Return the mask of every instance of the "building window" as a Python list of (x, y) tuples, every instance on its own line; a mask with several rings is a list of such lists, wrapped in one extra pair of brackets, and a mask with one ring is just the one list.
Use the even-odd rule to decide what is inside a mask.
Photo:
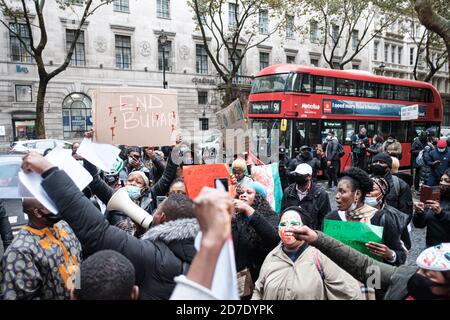
[(296, 62), (296, 56), (292, 55), (287, 55), (286, 58), (286, 63), (291, 64), (295, 64)]
[(294, 39), (294, 16), (287, 16), (286, 29), (286, 38), (290, 39)]
[(319, 40), (319, 36), (318, 31), (319, 33), (318, 27), (318, 23), (315, 21), (310, 21), (310, 42), (315, 43), (317, 43)]
[(333, 43), (336, 47), (338, 45), (340, 29), (341, 28), (337, 25), (332, 25), (332, 37)]
[(196, 72), (199, 74), (208, 74), (208, 58), (206, 50), (204, 45), (198, 44), (196, 44)]
[[(31, 50), (31, 38), (26, 25), (24, 24), (17, 24), (11, 23), (10, 27), (12, 31), (10, 31), (10, 45), (12, 61), (17, 62), (32, 63), (32, 58), (30, 54), (26, 49), (27, 47), (30, 52)], [(19, 40), (19, 36), (26, 45), (26, 46)], [(12, 33), (15, 32), (16, 34)]]
[(199, 118), (200, 129), (201, 131), (205, 131), (209, 130), (209, 119), (207, 118)]
[(395, 54), (397, 46), (392, 45), (391, 48), (391, 63), (395, 63)]
[(163, 71), (163, 49), (164, 51), (164, 60), (165, 70), (168, 71), (172, 71), (171, 57), (172, 51), (172, 43), (171, 41), (167, 41), (165, 45), (163, 47), (160, 43), (158, 46), (158, 67), (159, 71)]
[(129, 0), (114, 0), (114, 4), (113, 5), (114, 11), (123, 12), (129, 13)]
[(414, 65), (414, 50), (415, 52), (414, 48), (410, 48), (410, 52), (409, 61), (410, 65)]
[(319, 65), (319, 59), (315, 58), (310, 58), (310, 62), (312, 66), (313, 64), (313, 66), (318, 67)]
[(390, 44), (385, 44), (384, 49), (384, 61), (387, 62), (388, 62), (389, 45)]
[(359, 31), (357, 30), (353, 30), (352, 33), (352, 49), (355, 50), (357, 49), (359, 42)]
[(398, 53), (397, 51), (398, 55), (398, 64), (402, 64), (402, 57), (403, 51), (403, 47), (398, 47)]
[(129, 36), (115, 35), (115, 45), (116, 63), (116, 67), (122, 69), (131, 69), (131, 37)]
[(239, 5), (236, 3), (229, 3), (229, 27), (236, 27), (238, 23), (239, 15)]
[(206, 91), (198, 91), (198, 104), (201, 105), (207, 105), (208, 103), (208, 92)]
[(360, 69), (359, 64), (352, 64), (352, 69), (357, 70), (359, 70)]
[(92, 129), (91, 106), (91, 99), (86, 95), (82, 93), (72, 93), (66, 97), (63, 101), (62, 111), (63, 113), (63, 123), (64, 139), (69, 139), (82, 138), (85, 132)]
[(168, 0), (157, 0), (157, 17), (160, 18), (164, 18), (169, 19), (170, 17), (170, 1)]
[(15, 85), (15, 101), (18, 102), (32, 102), (32, 86), (30, 85)]
[(269, 53), (265, 52), (260, 52), (259, 54), (260, 66), (260, 70), (261, 70), (269, 66)]
[(268, 11), (267, 9), (260, 9), (259, 12), (259, 32), (262, 34), (268, 34), (269, 32), (268, 28), (269, 24)]
[(374, 60), (378, 60), (378, 51), (379, 43), (380, 42), (376, 41), (374, 43), (374, 50), (373, 57), (374, 55)]
[[(80, 31), (80, 34), (76, 42), (76, 43), (71, 59), (70, 64), (76, 66), (83, 66), (86, 64), (85, 59), (85, 46), (84, 31)], [(67, 52), (69, 51), (71, 46), (74, 41), (77, 30), (71, 30), (67, 29), (66, 32), (66, 48)]]

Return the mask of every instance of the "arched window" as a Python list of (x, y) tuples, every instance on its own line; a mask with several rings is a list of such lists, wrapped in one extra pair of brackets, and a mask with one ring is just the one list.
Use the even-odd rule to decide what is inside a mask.
[(92, 129), (91, 105), (92, 103), (90, 98), (86, 95), (82, 93), (71, 93), (64, 99), (62, 107), (63, 113), (63, 123), (64, 139), (70, 139), (83, 138), (85, 132)]

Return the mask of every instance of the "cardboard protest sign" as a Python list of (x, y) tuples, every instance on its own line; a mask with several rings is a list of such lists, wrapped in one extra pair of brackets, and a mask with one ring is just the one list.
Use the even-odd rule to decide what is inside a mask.
[(237, 99), (231, 103), (231, 104), (217, 112), (216, 113), (218, 127), (223, 130), (224, 129), (236, 129), (241, 128), (245, 130), (246, 128), (245, 115), (241, 104), (239, 99)]
[(359, 222), (352, 222), (324, 219), (324, 233), (343, 243), (348, 245), (358, 251), (378, 260), (381, 258), (371, 254), (369, 250), (366, 247), (366, 243), (369, 242), (382, 243), (383, 227), (368, 224)]
[(262, 184), (265, 188), (267, 192), (267, 199), (273, 210), (279, 214), (281, 209), (281, 202), (283, 194), (279, 173), (278, 167), (278, 163), (274, 163), (269, 165), (252, 166), (251, 171), (251, 175), (254, 180)]
[(229, 189), (231, 193), (233, 192), (231, 186), (231, 179), (228, 167), (226, 164), (207, 164), (205, 165), (201, 165), (183, 166), (183, 173), (186, 190), (189, 197), (193, 198), (197, 197), (203, 187), (206, 186), (213, 188), (215, 188), (215, 178), (228, 178), (228, 183)]
[(172, 90), (137, 88), (99, 88), (94, 93), (93, 114), (95, 134), (95, 142), (101, 143), (118, 145), (122, 144), (126, 145), (149, 146), (163, 146), (175, 144), (176, 131), (178, 126), (178, 113), (177, 96), (176, 91)]

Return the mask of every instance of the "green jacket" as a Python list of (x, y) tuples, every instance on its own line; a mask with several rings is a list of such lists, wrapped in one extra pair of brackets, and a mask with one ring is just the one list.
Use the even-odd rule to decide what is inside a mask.
[[(374, 287), (386, 292), (384, 296), (384, 300), (402, 300), (407, 297), (408, 293), (407, 286), (408, 281), (418, 268), (414, 266), (404, 266), (396, 267), (377, 261), (338, 241), (317, 230), (318, 238), (312, 245), (318, 249), (336, 263), (340, 267), (350, 274), (357, 280), (369, 286), (376, 286), (379, 282), (379, 287)], [(376, 279), (378, 274), (380, 279)]]

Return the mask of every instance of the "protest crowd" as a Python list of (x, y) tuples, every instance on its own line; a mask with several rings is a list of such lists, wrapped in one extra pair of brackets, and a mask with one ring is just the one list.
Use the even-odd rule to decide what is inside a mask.
[[(34, 187), (42, 189), (54, 205), (53, 209), (40, 198), (23, 198), (22, 205), (29, 222), (12, 237), (4, 208), (0, 205), (0, 228), (5, 249), (0, 267), (0, 298), (7, 300), (116, 300), (141, 299), (146, 300), (191, 299), (294, 300), (405, 300), (450, 299), (450, 149), (447, 141), (438, 139), (432, 130), (423, 131), (413, 143), (414, 178), (399, 171), (398, 161), (402, 156), (401, 144), (391, 135), (385, 139), (380, 135), (369, 139), (364, 127), (351, 138), (352, 167), (345, 170), (341, 169), (342, 146), (331, 130), (321, 146), (302, 146), (291, 160), (281, 149), (279, 163), (263, 164), (251, 153), (237, 154), (231, 164), (197, 164), (191, 146), (178, 137), (174, 146), (162, 147), (120, 146), (114, 169), (107, 171), (96, 166), (95, 155), (80, 152), (87, 140), (93, 143), (94, 132), (88, 132), (81, 144), (74, 144), (71, 157), (90, 180), (81, 188), (69, 174), (51, 161), (52, 152), (46, 157), (34, 152), (23, 155), (22, 169), (26, 176), (33, 173), (41, 181)], [(411, 227), (426, 228), (426, 247), (411, 266), (405, 263), (412, 247)], [(233, 259), (223, 259), (223, 250), (233, 253)], [(322, 177), (326, 177), (328, 185), (317, 182)]]

